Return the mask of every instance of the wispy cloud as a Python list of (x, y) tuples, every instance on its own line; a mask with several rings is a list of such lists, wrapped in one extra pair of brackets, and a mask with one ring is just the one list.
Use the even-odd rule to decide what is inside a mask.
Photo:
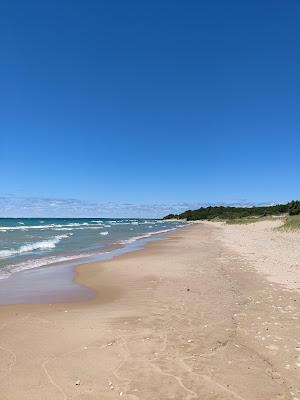
[(188, 208), (188, 203), (168, 204), (140, 204), (129, 203), (97, 202), (87, 201), (71, 198), (66, 199), (54, 198), (41, 198), (21, 197), (10, 195), (2, 195), (0, 198), (0, 217), (160, 217), (171, 212), (179, 212)]
[[(195, 209), (202, 206), (217, 205), (229, 205), (221, 202), (216, 203), (186, 202), (142, 204), (128, 203), (102, 202), (97, 202), (87, 201), (71, 198), (66, 199), (56, 198), (21, 197), (10, 194), (3, 194), (0, 198), (0, 217), (116, 217), (133, 217), (158, 218), (170, 213), (179, 213), (189, 209)], [(242, 200), (230, 203), (230, 205), (251, 206), (255, 204), (246, 201)]]

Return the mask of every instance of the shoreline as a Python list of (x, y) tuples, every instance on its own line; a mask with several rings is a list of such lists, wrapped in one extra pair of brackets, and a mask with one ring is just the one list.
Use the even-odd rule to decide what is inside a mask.
[(51, 264), (23, 270), (12, 273), (9, 277), (0, 280), (0, 305), (26, 304), (71, 303), (76, 303), (91, 300), (96, 296), (95, 292), (92, 288), (88, 288), (81, 284), (77, 279), (78, 269), (93, 264), (119, 257), (124, 254), (142, 250), (151, 242), (165, 239), (169, 233), (174, 232), (185, 227), (183, 226), (157, 232), (150, 233), (142, 237), (132, 238), (119, 243), (113, 244), (104, 249), (96, 255), (87, 257), (82, 259), (75, 259), (64, 262), (55, 262)]
[(112, 259), (79, 267), (76, 279), (81, 284), (97, 289), (97, 297), (89, 301), (77, 303), (13, 305), (0, 306), (0, 375), (3, 400), (39, 400), (43, 398), (49, 400), (67, 399), (112, 400), (123, 398), (127, 400), (173, 400), (192, 399), (221, 400), (289, 400), (299, 398), (300, 344), (299, 339), (300, 299), (297, 292), (268, 281), (262, 271), (258, 272), (248, 259), (225, 243), (228, 233), (224, 227), (211, 224), (197, 223), (169, 234), (170, 240), (153, 241), (140, 251), (128, 253)]
[[(79, 265), (75, 267), (74, 282), (85, 288), (93, 288), (94, 292), (94, 297), (85, 301), (81, 302), (82, 304), (89, 303), (101, 304), (107, 302), (106, 297), (108, 291), (109, 293), (109, 289), (104, 289), (103, 285), (99, 288), (95, 288), (94, 279), (95, 275), (100, 274), (98, 269), (102, 266), (122, 262), (140, 255), (145, 255), (150, 254), (160, 247), (160, 244), (166, 240), (173, 240), (180, 236), (181, 231), (187, 231), (191, 226), (192, 224), (187, 226), (181, 227), (172, 232), (161, 234), (156, 238), (153, 238), (142, 243), (141, 246), (136, 249), (131, 249), (120, 254), (113, 256), (108, 259)], [(113, 271), (112, 275), (115, 275), (117, 271)], [(119, 293), (123, 292), (120, 288)], [(103, 295), (104, 290), (106, 292), (104, 296)], [(103, 275), (104, 271), (102, 271)]]

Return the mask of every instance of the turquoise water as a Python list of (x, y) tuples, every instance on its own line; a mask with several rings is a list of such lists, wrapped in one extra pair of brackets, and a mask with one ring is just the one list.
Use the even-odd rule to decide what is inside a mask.
[(18, 271), (45, 266), (56, 263), (60, 263), (84, 259), (109, 251), (112, 245), (122, 246), (140, 239), (150, 237), (155, 234), (169, 232), (186, 224), (181, 222), (146, 219), (103, 219), (99, 218), (69, 219), (51, 219), (47, 218), (19, 219), (2, 218), (0, 222), (0, 279), (5, 278)]

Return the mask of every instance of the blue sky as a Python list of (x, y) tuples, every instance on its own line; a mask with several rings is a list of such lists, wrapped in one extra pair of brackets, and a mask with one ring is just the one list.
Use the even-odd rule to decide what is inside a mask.
[[(44, 2), (27, 0), (2, 3), (0, 15), (0, 197), (0, 215), (63, 215), (71, 212), (67, 205), (77, 202), (72, 214), (107, 213), (157, 216), (166, 212), (200, 204), (258, 202), (279, 202), (300, 198), (299, 174), (300, 170), (300, 5), (299, 1), (175, 1), (58, 1)], [(20, 203), (27, 209), (21, 212)], [(57, 200), (56, 207), (49, 205)]]

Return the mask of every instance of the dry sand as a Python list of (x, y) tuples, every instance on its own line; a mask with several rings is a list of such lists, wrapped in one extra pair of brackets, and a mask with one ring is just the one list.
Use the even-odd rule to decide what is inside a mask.
[[(109, 261), (79, 267), (77, 281), (97, 291), (96, 299), (85, 303), (69, 304), (4, 306), (0, 307), (0, 400), (58, 400), (62, 399), (90, 400), (123, 399), (132, 400), (196, 399), (211, 400), (261, 400), (300, 399), (300, 301), (298, 291), (289, 289), (300, 284), (299, 280), (289, 288), (281, 284), (286, 283), (287, 275), (280, 275), (285, 265), (296, 265), (299, 253), (288, 254), (288, 263), (274, 268), (275, 274), (271, 275), (273, 259), (267, 257), (268, 267), (265, 271), (260, 262), (266, 257), (263, 248), (270, 243), (271, 230), (260, 231), (258, 224), (232, 227), (201, 223), (185, 228), (170, 236), (170, 240), (151, 243), (144, 250), (119, 257)], [(266, 280), (265, 273), (275, 281), (280, 284)], [(287, 259), (282, 253), (277, 263)], [(265, 239), (265, 246), (257, 245)], [(278, 254), (287, 250), (283, 246)]]
[(281, 219), (276, 219), (272, 221), (263, 221), (246, 225), (228, 225), (224, 224), (222, 234), (222, 240), (234, 250), (245, 257), (260, 272), (264, 273), (270, 281), (282, 284), (286, 287), (300, 291), (300, 232), (294, 231), (283, 231), (278, 229), (283, 223)]

